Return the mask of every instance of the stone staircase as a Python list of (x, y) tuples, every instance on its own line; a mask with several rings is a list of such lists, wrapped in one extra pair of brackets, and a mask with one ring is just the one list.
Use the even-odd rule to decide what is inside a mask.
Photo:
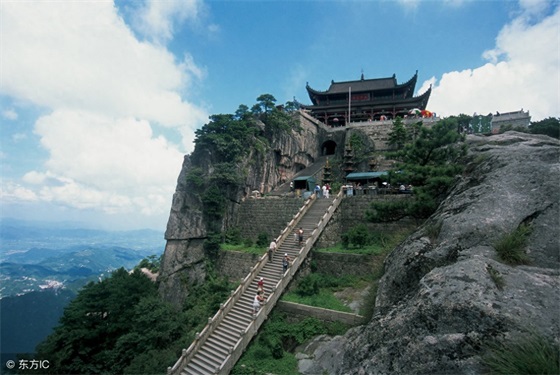
[[(342, 199), (342, 190), (335, 198), (316, 198), (314, 194), (306, 202), (277, 239), (277, 249), (271, 262), (265, 253), (227, 301), (223, 304), (213, 318), (209, 318), (208, 324), (201, 333), (197, 333), (197, 337), (188, 349), (183, 350), (183, 354), (173, 367), (168, 368), (168, 375), (195, 375), (228, 374), (231, 370), (278, 300), (324, 228)], [(265, 302), (257, 314), (253, 314), (253, 300), (257, 290), (257, 282), (262, 277), (264, 278)], [(287, 253), (293, 261), (286, 273), (282, 273), (282, 257)], [(304, 243), (300, 247), (295, 239), (294, 234), (300, 226), (304, 231)]]

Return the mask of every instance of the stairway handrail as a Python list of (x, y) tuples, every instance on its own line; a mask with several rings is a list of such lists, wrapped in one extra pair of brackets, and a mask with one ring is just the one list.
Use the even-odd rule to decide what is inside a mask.
[[(260, 258), (256, 265), (251, 268), (251, 270), (245, 277), (235, 291), (232, 291), (230, 296), (225, 303), (220, 305), (218, 312), (211, 318), (208, 318), (208, 322), (200, 333), (197, 332), (195, 338), (188, 349), (183, 349), (180, 357), (172, 367), (168, 367), (167, 372), (168, 375), (179, 373), (190, 361), (213, 332), (216, 327), (222, 322), (226, 314), (232, 309), (234, 305), (249, 287), (251, 282), (267, 263), (268, 259), (266, 252)], [(294, 228), (300, 220), (314, 203), (316, 198), (314, 193), (304, 203), (287, 226), (276, 239), (278, 248), (290, 232), (288, 228)], [(235, 347), (231, 350), (234, 352)]]
[(267, 298), (264, 306), (257, 313), (254, 320), (251, 322), (238, 340), (229, 356), (223, 362), (218, 371), (219, 375), (227, 375), (231, 370), (244, 351), (239, 348), (245, 348), (249, 343), (260, 327), (262, 323), (266, 320), (276, 303), (280, 298), (284, 290), (290, 282), (317, 239), (340, 204), (343, 197), (342, 187), (339, 192), (320, 220), (316, 227), (308, 238), (289, 268), (275, 286), (273, 286), (272, 291)]

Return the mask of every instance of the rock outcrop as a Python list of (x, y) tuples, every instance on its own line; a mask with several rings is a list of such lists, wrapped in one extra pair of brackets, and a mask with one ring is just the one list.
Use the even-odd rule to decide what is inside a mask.
[(204, 215), (201, 196), (190, 190), (187, 181), (187, 175), (192, 168), (198, 168), (210, 175), (214, 172), (215, 164), (230, 160), (215, 160), (212, 150), (197, 147), (193, 154), (185, 156), (182, 168), (179, 175), (176, 190), (174, 194), (165, 236), (167, 241), (159, 277), (161, 294), (168, 301), (176, 305), (181, 305), (188, 294), (189, 285), (204, 281), (206, 274), (206, 257), (203, 245), (209, 231), (209, 224), (224, 230), (234, 227), (240, 202), (250, 197), (253, 191), (257, 191), (261, 194), (267, 193), (279, 185), (288, 181), (300, 170), (312, 164), (320, 156), (320, 149), (318, 132), (323, 131), (315, 123), (302, 119), (300, 129), (278, 134), (269, 145), (262, 144), (262, 141), (255, 140), (255, 146), (250, 150), (248, 156), (236, 166), (245, 175), (243, 183), (223, 192), (226, 203), (225, 213), (219, 223), (209, 223)]
[[(530, 329), (558, 342), (560, 335), (560, 229), (559, 220), (560, 142), (546, 136), (510, 132), (488, 137), (469, 136), (467, 141), (470, 145), (469, 163), (463, 176), (458, 176), (454, 190), (428, 221), (390, 254), (385, 263), (385, 273), (379, 285), (374, 316), (368, 324), (352, 329), (345, 335), (315, 345), (300, 367), (302, 374), (485, 374), (481, 360), (484, 344), (495, 338), (505, 339)], [(530, 260), (530, 265), (510, 266), (500, 260), (494, 246), (504, 235), (514, 232), (521, 224), (529, 224), (532, 229), (526, 250)], [(492, 275), (501, 279), (504, 285), (498, 285)]]

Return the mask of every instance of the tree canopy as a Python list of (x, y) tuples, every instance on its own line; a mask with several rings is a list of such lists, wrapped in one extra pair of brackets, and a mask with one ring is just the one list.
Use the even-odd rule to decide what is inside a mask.
[[(54, 330), (37, 348), (37, 358), (49, 359), (50, 365), (46, 372), (54, 374), (161, 374), (179, 358), (182, 348), (187, 347), (194, 338), (196, 330), (200, 330), (208, 317), (214, 314), (220, 303), (226, 300), (231, 287), (225, 279), (216, 276), (209, 270), (209, 279), (204, 284), (191, 287), (189, 297), (182, 309), (178, 309), (161, 300), (157, 290), (157, 285), (150, 280), (140, 271), (129, 272), (122, 268), (113, 272), (110, 277), (96, 283), (92, 282), (85, 286), (65, 309), (59, 324)], [(33, 371), (22, 370), (21, 373), (33, 373)]]
[(531, 125), (529, 127), (529, 131), (534, 134), (544, 134), (555, 138), (560, 140), (560, 118), (549, 117), (548, 118), (535, 122), (531, 122)]
[(372, 221), (392, 221), (407, 216), (418, 218), (427, 218), (435, 211), (440, 202), (444, 199), (453, 183), (455, 176), (462, 171), (463, 167), (461, 160), (466, 154), (466, 145), (462, 142), (465, 137), (458, 132), (459, 124), (457, 117), (450, 117), (436, 123), (432, 128), (421, 126), (417, 138), (403, 145), (402, 149), (389, 155), (398, 162), (396, 168), (389, 173), (389, 178), (392, 183), (401, 183), (413, 186), (414, 194), (412, 200), (392, 202), (377, 202), (372, 204), (372, 210), (367, 213), (368, 219)]

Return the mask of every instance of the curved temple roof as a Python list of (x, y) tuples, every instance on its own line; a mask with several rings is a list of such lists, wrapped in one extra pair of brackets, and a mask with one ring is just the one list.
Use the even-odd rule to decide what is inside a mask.
[(336, 82), (333, 80), (328, 90), (326, 91), (321, 91), (311, 88), (307, 83), (306, 88), (313, 102), (312, 94), (319, 96), (344, 93), (348, 93), (351, 87), (352, 93), (377, 91), (386, 90), (393, 90), (400, 91), (404, 89), (408, 89), (413, 93), (417, 80), (418, 71), (416, 71), (415, 75), (406, 82), (402, 84), (398, 84), (394, 73), (392, 77), (390, 77), (371, 79), (364, 79), (363, 73), (360, 80)]

